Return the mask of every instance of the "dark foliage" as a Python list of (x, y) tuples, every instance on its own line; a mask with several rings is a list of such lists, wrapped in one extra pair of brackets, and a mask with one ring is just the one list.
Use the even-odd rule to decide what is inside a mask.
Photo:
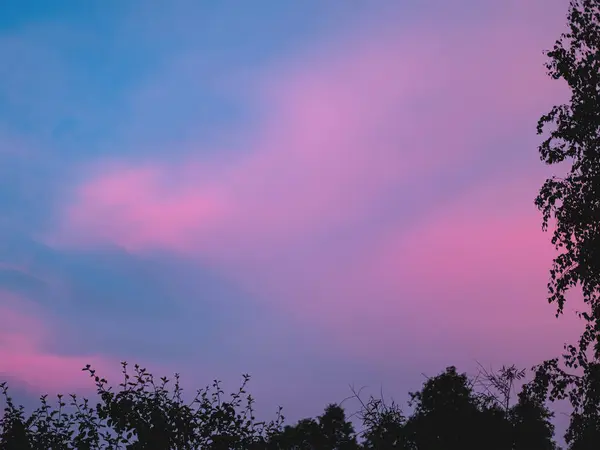
[[(543, 397), (536, 397), (526, 386), (515, 405), (495, 402), (492, 389), (482, 392), (475, 389), (476, 381), (450, 367), (440, 375), (427, 379), (420, 391), (410, 394), (413, 412), (407, 419), (395, 402), (388, 405), (381, 399), (372, 398), (362, 403), (358, 415), (362, 422), (363, 433), (357, 433), (340, 405), (330, 404), (317, 419), (306, 418), (293, 425), (284, 426), (280, 409), (274, 422), (257, 422), (254, 416), (251, 396), (246, 394), (245, 386), (249, 378), (245, 376), (243, 386), (226, 400), (218, 382), (214, 382), (212, 388), (201, 389), (190, 403), (184, 403), (178, 377), (170, 391), (168, 379), (162, 378), (157, 384), (151, 374), (137, 365), (133, 377), (127, 373), (127, 364), (123, 363), (124, 380), (116, 393), (89, 367), (85, 368), (95, 380), (99, 401), (93, 407), (88, 400), (71, 395), (70, 406), (58, 395), (58, 408), (51, 408), (45, 395), (41, 397), (41, 406), (28, 415), (12, 401), (4, 384), (2, 388), (7, 406), (0, 422), (0, 449), (39, 450), (43, 449), (64, 450), (120, 449), (135, 450), (249, 449), (278, 450), (335, 450), (400, 449), (404, 450), (471, 449), (523, 450), (527, 449), (554, 450), (551, 416), (543, 404)], [(485, 374), (491, 380), (509, 380), (511, 372), (504, 369), (498, 374)]]
[(286, 426), (283, 431), (277, 434), (273, 435), (269, 443), (269, 448), (275, 449), (306, 450), (316, 449), (347, 450), (357, 450), (361, 447), (359, 447), (353, 425), (347, 421), (343, 408), (339, 405), (331, 404), (325, 410), (324, 414), (315, 419), (303, 419), (293, 426)]
[(550, 76), (555, 79), (562, 79), (568, 84), (571, 94), (569, 103), (553, 107), (549, 113), (541, 117), (538, 124), (538, 134), (549, 128), (549, 135), (538, 148), (542, 159), (546, 164), (571, 163), (565, 178), (554, 177), (545, 181), (536, 200), (536, 204), (543, 214), (543, 226), (546, 230), (552, 218), (555, 226), (552, 241), (560, 253), (555, 259), (550, 274), (549, 301), (557, 304), (557, 316), (563, 312), (567, 291), (576, 286), (580, 286), (589, 311), (578, 313), (586, 325), (577, 345), (566, 345), (561, 365), (558, 358), (537, 365), (535, 381), (530, 386), (537, 397), (549, 396), (550, 400), (567, 399), (573, 408), (569, 427), (565, 439), (570, 449), (591, 449), (600, 447), (600, 219), (600, 0), (571, 0), (568, 13), (568, 31), (561, 35), (547, 55), (549, 59), (546, 65)]
[(200, 389), (189, 404), (184, 402), (177, 374), (172, 391), (168, 389), (170, 381), (164, 377), (158, 382), (144, 369), (136, 365), (134, 374), (130, 375), (127, 370), (127, 363), (123, 363), (124, 380), (120, 385), (120, 391), (114, 392), (105, 379), (100, 378), (88, 365), (85, 369), (95, 381), (99, 402), (93, 407), (87, 399), (80, 399), (71, 394), (69, 405), (59, 396), (57, 409), (52, 409), (45, 396), (41, 397), (41, 406), (26, 418), (22, 407), (15, 406), (8, 393), (6, 385), (1, 385), (7, 406), (0, 424), (0, 449), (41, 450), (127, 449), (132, 450), (209, 449), (213, 450), (265, 448), (265, 444), (280, 428), (283, 417), (279, 413), (275, 421), (267, 423), (255, 421), (253, 409), (253, 398), (244, 391), (249, 378), (245, 376), (241, 388), (226, 400), (219, 383), (215, 381), (212, 388)]
[(552, 415), (546, 408), (543, 402), (531, 396), (526, 388), (519, 394), (516, 405), (510, 405), (512, 391), (504, 391), (499, 388), (505, 385), (512, 387), (511, 376), (515, 373), (505, 367), (497, 374), (484, 373), (483, 377), (494, 382), (500, 382), (497, 386), (481, 391), (476, 391), (479, 377), (472, 380), (464, 374), (458, 374), (455, 367), (448, 367), (445, 372), (433, 378), (428, 379), (420, 392), (411, 394), (411, 402), (415, 408), (413, 415), (408, 420), (406, 426), (411, 444), (406, 448), (435, 450), (452, 448), (469, 450), (482, 448), (502, 450), (515, 449), (555, 449), (555, 444), (553, 440), (554, 429), (550, 421)]
[[(565, 436), (565, 440), (571, 450), (596, 449), (600, 440), (600, 363), (586, 363), (581, 369), (579, 374), (570, 372), (559, 364), (558, 358), (544, 362), (536, 367), (535, 379), (531, 384), (531, 389), (538, 398), (548, 397), (551, 401), (567, 399), (573, 407), (570, 419), (570, 424)], [(577, 351), (573, 348), (573, 352)]]
[(563, 312), (566, 292), (577, 284), (582, 287), (585, 301), (591, 310), (580, 314), (586, 322), (586, 328), (580, 339), (579, 350), (584, 353), (593, 344), (596, 355), (600, 355), (600, 0), (571, 0), (568, 16), (569, 31), (561, 36), (547, 55), (549, 59), (546, 65), (551, 78), (565, 80), (571, 91), (570, 103), (553, 107), (549, 113), (541, 117), (538, 124), (538, 135), (550, 128), (549, 135), (539, 147), (541, 159), (548, 164), (571, 162), (570, 170), (564, 178), (554, 177), (544, 183), (535, 202), (543, 214), (543, 226), (546, 230), (552, 218), (555, 224), (552, 242), (561, 253), (555, 258), (550, 274), (549, 291), (549, 301), (557, 303), (557, 315)]

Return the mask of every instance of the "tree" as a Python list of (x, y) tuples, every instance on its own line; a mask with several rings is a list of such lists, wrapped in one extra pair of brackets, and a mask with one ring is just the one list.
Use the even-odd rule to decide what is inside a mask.
[(565, 178), (553, 177), (545, 181), (535, 201), (536, 206), (543, 212), (543, 229), (547, 230), (550, 220), (554, 219), (555, 227), (551, 241), (561, 253), (553, 261), (548, 285), (550, 302), (557, 304), (557, 316), (563, 312), (566, 292), (578, 284), (582, 287), (584, 299), (591, 311), (579, 314), (586, 321), (585, 330), (580, 339), (579, 350), (583, 354), (592, 344), (596, 355), (600, 357), (600, 0), (571, 0), (568, 15), (569, 31), (561, 35), (547, 55), (549, 59), (546, 64), (549, 76), (566, 81), (571, 91), (570, 103), (555, 106), (539, 120), (537, 130), (540, 135), (549, 127), (549, 134), (539, 147), (540, 158), (548, 165), (571, 161), (571, 168)]
[(304, 450), (310, 450), (316, 447), (320, 439), (320, 430), (318, 422), (311, 418), (306, 418), (301, 420), (294, 426), (288, 425), (282, 431), (271, 438), (270, 443), (270, 448), (275, 449)]
[(286, 426), (282, 432), (271, 437), (269, 444), (269, 448), (291, 450), (358, 450), (359, 448), (353, 426), (346, 418), (344, 409), (340, 405), (334, 404), (330, 404), (325, 409), (324, 413), (315, 420), (311, 418), (303, 419), (293, 426)]
[[(0, 450), (96, 450), (187, 450), (196, 449), (219, 450), (242, 450), (265, 449), (272, 436), (280, 431), (283, 418), (279, 411), (276, 421), (266, 423), (255, 421), (253, 407), (254, 399), (244, 391), (250, 376), (245, 376), (241, 388), (226, 399), (218, 381), (214, 382), (212, 389), (200, 389), (190, 403), (184, 402), (177, 374), (173, 388), (169, 390), (169, 381), (165, 376), (158, 381), (144, 369), (136, 365), (134, 375), (129, 375), (126, 363), (122, 363), (124, 379), (120, 386), (120, 391), (116, 392), (87, 365), (85, 369), (95, 381), (99, 402), (93, 408), (87, 399), (81, 400), (71, 394), (71, 403), (67, 405), (62, 396), (58, 395), (58, 409), (52, 409), (45, 395), (41, 397), (41, 405), (26, 419), (22, 408), (15, 405), (9, 395), (5, 384), (1, 385), (6, 405), (4, 414), (0, 420)], [(70, 412), (65, 409), (71, 405)]]
[(516, 404), (511, 404), (512, 393), (514, 381), (522, 379), (525, 373), (514, 366), (504, 367), (496, 373), (484, 370), (480, 365), (481, 372), (471, 380), (466, 374), (459, 374), (454, 366), (447, 368), (445, 372), (426, 381), (419, 393), (411, 393), (411, 402), (414, 407), (414, 411), (402, 428), (400, 433), (404, 447), (389, 447), (403, 449), (432, 450), (449, 448), (503, 450), (554, 450), (556, 445), (553, 439), (554, 427), (551, 421), (553, 414), (545, 407), (545, 395), (537, 395), (537, 391), (525, 384), (518, 394)]
[(509, 420), (511, 424), (512, 432), (512, 450), (528, 450), (532, 449), (541, 450), (553, 450), (557, 448), (556, 444), (553, 439), (554, 433), (554, 426), (551, 420), (553, 415), (545, 405), (545, 397), (536, 396), (534, 391), (526, 384), (518, 395), (518, 402), (509, 410)]
[(388, 404), (383, 397), (378, 399), (371, 396), (366, 402), (361, 399), (360, 392), (352, 389), (353, 397), (359, 401), (361, 408), (358, 412), (358, 416), (362, 423), (363, 429), (362, 435), (363, 439), (363, 448), (366, 450), (411, 450), (414, 446), (407, 433), (406, 424), (407, 420), (400, 407), (393, 401)]
[(344, 409), (340, 405), (334, 404), (329, 404), (325, 410), (324, 414), (319, 417), (319, 425), (321, 430), (323, 445), (318, 448), (330, 450), (358, 450), (358, 445), (356, 439), (356, 435), (353, 426), (346, 418)]
[[(515, 382), (525, 379), (526, 369), (517, 369), (515, 365), (503, 366), (496, 372), (486, 369), (480, 364), (480, 370), (474, 381), (474, 386), (480, 389), (479, 397), (482, 401), (484, 406), (483, 412), (493, 413), (487, 421), (487, 434), (497, 436), (493, 441), (497, 448), (509, 448), (513, 450), (526, 450), (530, 449), (545, 450), (552, 450), (556, 448), (556, 444), (553, 439), (554, 433), (554, 426), (551, 421), (553, 415), (545, 405), (546, 395), (537, 395), (530, 385), (525, 384), (517, 395), (517, 402), (513, 404), (512, 401), (515, 390)], [(495, 417), (495, 423), (491, 422)]]
[(546, 65), (551, 78), (565, 80), (571, 92), (570, 103), (553, 107), (549, 113), (541, 117), (538, 123), (538, 134), (542, 134), (547, 126), (551, 127), (549, 134), (539, 147), (541, 159), (548, 164), (571, 162), (570, 169), (564, 178), (554, 177), (546, 180), (535, 201), (543, 216), (543, 229), (547, 230), (550, 220), (554, 218), (555, 226), (552, 242), (560, 252), (553, 262), (548, 286), (550, 302), (557, 304), (557, 316), (563, 312), (566, 293), (575, 286), (581, 286), (585, 302), (590, 310), (578, 313), (586, 323), (577, 346), (566, 345), (563, 357), (564, 367), (559, 366), (558, 358), (544, 362), (536, 367), (535, 387), (539, 393), (546, 392), (551, 400), (568, 399), (573, 407), (570, 425), (565, 437), (570, 449), (591, 449), (600, 436), (600, 378), (598, 371), (600, 360), (600, 0), (571, 0), (568, 13), (568, 32), (562, 34), (551, 51), (547, 52), (549, 59)]
[(500, 370), (496, 372), (490, 370), (486, 370), (482, 365), (478, 363), (479, 367), (479, 372), (476, 377), (473, 384), (482, 391), (479, 395), (483, 401), (495, 405), (508, 414), (515, 387), (514, 386), (515, 382), (523, 379), (526, 373), (525, 369), (517, 369), (515, 365), (507, 367), (503, 365)]
[(455, 367), (451, 366), (438, 376), (430, 378), (425, 382), (421, 391), (410, 393), (411, 399), (409, 403), (415, 410), (406, 423), (407, 434), (417, 449), (438, 450), (453, 448), (466, 450), (483, 448), (487, 448), (481, 441), (477, 431), (477, 423), (481, 419), (478, 401), (474, 393), (470, 382), (466, 374), (459, 374)]
[[(559, 359), (555, 358), (544, 362), (535, 368), (536, 374), (531, 386), (531, 392), (539, 398), (548, 396), (551, 401), (568, 399), (573, 408), (570, 419), (570, 423), (565, 436), (565, 440), (571, 450), (580, 450), (597, 449), (600, 441), (600, 362), (590, 362), (582, 366), (579, 374), (570, 372), (559, 365)], [(578, 350), (570, 345), (570, 350), (574, 353)]]
[[(98, 401), (93, 407), (88, 400), (71, 396), (70, 408), (59, 394), (57, 410), (51, 407), (46, 396), (41, 396), (41, 406), (26, 417), (23, 407), (15, 405), (5, 384), (0, 385), (6, 408), (0, 420), (0, 450), (241, 450), (433, 450), (449, 448), (503, 450), (553, 450), (551, 415), (543, 406), (549, 386), (560, 381), (547, 369), (549, 376), (537, 378), (520, 393), (518, 402), (506, 409), (488, 393), (475, 391), (475, 381), (449, 367), (436, 377), (428, 378), (419, 392), (410, 394), (413, 411), (408, 420), (396, 403), (371, 398), (365, 404), (355, 392), (363, 408), (359, 413), (364, 429), (362, 443), (340, 404), (329, 404), (320, 416), (300, 420), (294, 425), (283, 426), (284, 418), (279, 410), (274, 422), (257, 422), (254, 416), (252, 396), (246, 394), (245, 387), (249, 378), (245, 375), (242, 387), (226, 399), (218, 381), (212, 387), (199, 390), (191, 402), (184, 402), (177, 374), (172, 390), (168, 388), (169, 380), (163, 377), (158, 381), (144, 369), (136, 365), (134, 375), (127, 373), (127, 364), (123, 363), (124, 380), (116, 392), (89, 367), (85, 368), (96, 382)], [(572, 450), (581, 450), (598, 436), (597, 420), (600, 391), (596, 385), (600, 378), (590, 372), (585, 385), (585, 402), (572, 420)], [(510, 382), (518, 371), (512, 367), (495, 374), (487, 373), (502, 386), (502, 377)]]

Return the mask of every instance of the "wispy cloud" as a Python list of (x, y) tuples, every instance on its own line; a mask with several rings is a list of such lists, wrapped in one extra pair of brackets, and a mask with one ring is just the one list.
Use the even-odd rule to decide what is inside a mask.
[[(70, 390), (81, 363), (143, 358), (208, 377), (250, 370), (264, 380), (260, 391), (308, 408), (307, 398), (339, 400), (348, 381), (404, 383), (421, 381), (405, 375), (480, 360), (530, 365), (560, 344), (576, 325), (572, 320), (555, 324), (552, 308), (544, 303), (546, 272), (552, 252), (531, 201), (543, 176), (535, 152), (534, 121), (563, 93), (543, 73), (541, 50), (552, 43), (556, 30), (529, 19), (544, 14), (554, 26), (563, 13), (558, 1), (491, 3), (466, 0), (456, 3), (437, 1), (390, 10), (390, 16), (343, 22), (331, 15), (329, 41), (305, 28), (311, 38), (287, 47), (272, 38), (285, 35), (280, 18), (256, 13), (256, 22), (243, 22), (241, 15), (227, 22), (239, 35), (202, 28), (201, 34), (181, 32), (202, 14), (182, 18), (174, 8), (167, 20), (150, 7), (117, 27), (103, 15), (104, 35), (117, 33), (125, 48), (106, 43), (78, 24), (76, 32), (30, 33), (7, 54), (20, 70), (11, 72), (10, 121), (0, 113), (0, 129), (8, 130), (0, 148), (0, 174), (9, 189), (0, 191), (4, 217), (0, 234), (0, 286), (13, 297), (2, 309), (15, 327), (2, 335), (3, 372), (50, 390)], [(33, 84), (49, 95), (39, 101), (28, 91)], [(45, 382), (35, 371), (46, 366), (53, 373)], [(36, 56), (50, 43), (61, 51)], [(18, 66), (20, 51), (27, 53), (26, 65)], [(318, 15), (304, 5), (304, 18)], [(46, 244), (35, 242), (43, 234)]]
[[(460, 254), (474, 267), (481, 263), (476, 259), (506, 248), (506, 242), (485, 247), (487, 229), (508, 226), (516, 239), (528, 240), (521, 226), (535, 224), (535, 217), (478, 217), (479, 210), (449, 211), (449, 215), (431, 225), (418, 219), (418, 214), (435, 217), (438, 204), (415, 207), (420, 201), (415, 192), (460, 194), (463, 189), (480, 189), (476, 186), (462, 186), (457, 182), (466, 172), (488, 170), (481, 162), (502, 151), (509, 162), (519, 150), (500, 149), (496, 141), (531, 132), (536, 116), (557, 92), (538, 68), (542, 58), (523, 25), (509, 21), (491, 26), (443, 27), (436, 31), (383, 29), (358, 39), (351, 36), (308, 57), (265, 74), (259, 86), (260, 111), (267, 113), (240, 152), (210, 157), (203, 148), (181, 160), (100, 163), (93, 176), (76, 189), (74, 199), (67, 206), (58, 239), (65, 243), (113, 242), (133, 251), (160, 249), (189, 254), (208, 262), (272, 303), (287, 310), (301, 310), (312, 304), (332, 306), (309, 308), (308, 321), (337, 320), (349, 309), (358, 321), (366, 304), (388, 318), (394, 301), (399, 310), (407, 309), (400, 292), (391, 286), (381, 302), (368, 291), (376, 289), (378, 276), (369, 280), (370, 267), (378, 262), (366, 258), (360, 250), (378, 242), (378, 233), (395, 221), (408, 222), (399, 209), (407, 205), (406, 213), (423, 228), (417, 232), (397, 224), (395, 241), (426, 243), (398, 262), (397, 278), (413, 285), (460, 269), (446, 266), (439, 260), (460, 249), (468, 235), (478, 248), (489, 250), (478, 255)], [(346, 281), (355, 303), (347, 302), (345, 289), (328, 286), (347, 258), (360, 258), (361, 267)], [(438, 252), (427, 268), (418, 251)], [(456, 280), (455, 285), (473, 283), (473, 279)]]
[(93, 385), (88, 378), (81, 370), (86, 364), (91, 364), (114, 373), (114, 364), (109, 364), (106, 359), (95, 355), (67, 356), (53, 353), (45, 348), (54, 335), (48, 328), (47, 324), (38, 316), (32, 314), (32, 303), (25, 299), (4, 291), (0, 291), (0, 377), (14, 378), (25, 389), (45, 390), (51, 392), (80, 392), (84, 390), (88, 391)]

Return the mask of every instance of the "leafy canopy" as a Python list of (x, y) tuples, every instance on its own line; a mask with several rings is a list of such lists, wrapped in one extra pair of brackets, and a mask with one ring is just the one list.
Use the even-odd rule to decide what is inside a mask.
[(549, 128), (548, 136), (539, 147), (540, 158), (548, 165), (571, 162), (570, 170), (564, 178), (555, 176), (545, 181), (535, 201), (536, 206), (543, 212), (543, 227), (546, 231), (550, 222), (554, 218), (555, 227), (553, 233), (552, 242), (560, 252), (553, 262), (548, 285), (549, 293), (549, 302), (557, 304), (557, 316), (563, 312), (567, 292), (576, 285), (581, 286), (585, 301), (590, 308), (590, 312), (582, 312), (581, 316), (586, 322), (585, 330), (580, 339), (579, 348), (581, 356), (593, 344), (595, 356), (600, 355), (600, 0), (571, 0), (568, 15), (569, 31), (562, 34), (551, 51), (547, 51), (548, 61), (546, 65), (551, 78), (565, 80), (571, 90), (570, 103), (555, 106), (539, 120), (537, 130), (539, 135)]

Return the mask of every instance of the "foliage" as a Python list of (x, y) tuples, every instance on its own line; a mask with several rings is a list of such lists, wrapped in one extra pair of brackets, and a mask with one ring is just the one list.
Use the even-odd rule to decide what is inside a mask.
[[(556, 357), (537, 366), (534, 380), (531, 384), (531, 388), (539, 398), (548, 396), (551, 401), (568, 399), (573, 408), (570, 419), (570, 424), (565, 436), (565, 440), (571, 450), (577, 450), (597, 448), (597, 444), (600, 440), (600, 363), (596, 362), (587, 363), (579, 369), (579, 374), (568, 371), (569, 367), (564, 368), (559, 365), (559, 361)], [(575, 348), (571, 347), (572, 351), (576, 352)]]
[(482, 400), (488, 404), (492, 404), (506, 412), (509, 411), (511, 399), (513, 395), (515, 382), (523, 379), (526, 373), (525, 369), (518, 369), (513, 365), (508, 367), (504, 366), (496, 373), (490, 370), (485, 369), (482, 365), (478, 363), (480, 370), (478, 374), (473, 381), (473, 384), (481, 390), (479, 396)]
[(319, 449), (330, 450), (358, 450), (359, 447), (353, 425), (347, 420), (343, 409), (340, 405), (330, 404), (326, 408), (324, 413), (316, 419), (306, 419), (300, 420), (295, 426), (286, 426), (283, 431), (273, 436), (269, 444), (269, 448), (278, 449), (301, 450)]
[(529, 385), (525, 385), (519, 394), (517, 403), (509, 410), (508, 415), (509, 421), (512, 426), (512, 442), (514, 450), (525, 450), (529, 449), (548, 450), (552, 450), (556, 448), (556, 444), (553, 440), (554, 432), (554, 426), (551, 421), (553, 414), (549, 411), (545, 405), (545, 397), (538, 396), (535, 392)]
[(433, 450), (451, 448), (471, 449), (477, 439), (475, 435), (476, 427), (472, 426), (478, 421), (478, 404), (466, 375), (457, 373), (455, 367), (450, 367), (442, 374), (427, 380), (421, 391), (409, 394), (411, 398), (409, 405), (414, 406), (414, 413), (409, 419), (407, 425), (410, 435), (417, 448), (425, 448)]
[(549, 59), (546, 65), (551, 78), (565, 80), (571, 91), (570, 103), (554, 106), (549, 113), (541, 117), (538, 123), (538, 135), (548, 128), (552, 129), (539, 148), (541, 158), (547, 165), (571, 161), (570, 172), (564, 178), (552, 177), (544, 183), (535, 202), (543, 214), (543, 229), (547, 229), (551, 218), (555, 219), (555, 229), (553, 233), (552, 242), (561, 253), (554, 259), (549, 282), (549, 301), (557, 303), (557, 315), (563, 312), (566, 292), (577, 284), (582, 287), (585, 302), (590, 306), (590, 312), (582, 312), (581, 316), (586, 322), (585, 332), (581, 335), (579, 350), (584, 353), (590, 345), (594, 345), (596, 354), (600, 356), (600, 0), (571, 0), (568, 16), (569, 31), (561, 35), (550, 52), (546, 52)]
[[(58, 395), (58, 409), (50, 407), (46, 396), (41, 396), (41, 406), (26, 417), (23, 408), (16, 406), (8, 394), (7, 385), (1, 385), (6, 404), (5, 413), (0, 422), (0, 450), (90, 450), (95, 449), (160, 450), (199, 449), (222, 450), (228, 449), (295, 450), (431, 450), (452, 448), (504, 450), (553, 449), (553, 429), (548, 421), (551, 416), (535, 395), (536, 389), (522, 391), (516, 404), (505, 410), (475, 389), (476, 381), (450, 367), (438, 376), (427, 379), (420, 391), (410, 394), (413, 413), (407, 418), (397, 404), (370, 397), (367, 402), (362, 402), (358, 415), (363, 425), (363, 433), (357, 433), (340, 405), (330, 403), (319, 417), (299, 420), (295, 425), (283, 425), (284, 418), (279, 409), (275, 420), (267, 423), (255, 421), (252, 398), (244, 389), (250, 377), (245, 376), (243, 386), (226, 401), (219, 383), (215, 381), (212, 388), (201, 389), (189, 404), (184, 403), (178, 375), (172, 389), (168, 390), (169, 380), (162, 377), (158, 383), (145, 369), (135, 366), (135, 376), (127, 373), (127, 363), (123, 363), (124, 380), (116, 393), (89, 366), (85, 368), (95, 381), (99, 400), (93, 407), (88, 400), (71, 396), (70, 406)], [(505, 371), (489, 377), (511, 377)]]
[(178, 374), (171, 392), (168, 388), (169, 380), (163, 376), (158, 383), (145, 369), (135, 365), (135, 375), (130, 375), (127, 370), (127, 363), (122, 363), (124, 379), (119, 392), (114, 392), (105, 379), (99, 377), (89, 365), (85, 369), (94, 379), (100, 401), (93, 408), (87, 399), (79, 400), (76, 395), (71, 395), (71, 412), (65, 411), (67, 406), (62, 396), (58, 395), (58, 409), (52, 410), (45, 395), (41, 397), (42, 405), (26, 419), (22, 407), (17, 407), (9, 396), (5, 383), (2, 388), (6, 403), (5, 413), (0, 423), (0, 449), (38, 450), (105, 449), (109, 450), (124, 449), (130, 450), (195, 449), (199, 448), (215, 450), (264, 448), (265, 442), (280, 429), (283, 418), (279, 411), (276, 421), (267, 423), (255, 421), (253, 407), (254, 399), (244, 391), (250, 377), (245, 375), (241, 388), (226, 401), (219, 382), (215, 381), (211, 388), (201, 389), (188, 405), (183, 400)]
[(411, 448), (412, 444), (406, 428), (406, 418), (403, 413), (401, 408), (393, 401), (388, 405), (383, 397), (378, 399), (372, 396), (365, 402), (361, 399), (360, 394), (353, 389), (353, 397), (360, 401), (361, 409), (357, 414), (363, 425), (364, 430), (362, 434), (364, 439), (363, 447), (365, 450), (378, 449), (407, 449)]
[[(452, 366), (437, 376), (427, 379), (420, 391), (410, 394), (413, 412), (407, 419), (395, 402), (388, 406), (380, 399), (371, 398), (366, 402), (361, 402), (362, 410), (360, 416), (365, 427), (363, 449), (402, 450), (432, 450), (454, 448), (467, 450), (484, 448), (492, 450), (524, 450), (529, 449), (552, 450), (557, 447), (553, 440), (554, 428), (551, 422), (552, 415), (544, 405), (545, 397), (539, 397), (525, 384), (515, 404), (506, 403), (503, 397), (500, 402), (494, 389), (490, 387), (489, 380), (495, 380), (500, 388), (507, 384), (511, 386), (517, 374), (524, 373), (513, 366), (507, 368), (503, 367), (498, 373), (484, 371), (473, 378), (459, 372)], [(482, 377), (488, 380), (482, 382)]]
[(541, 117), (538, 123), (538, 135), (550, 127), (550, 132), (539, 148), (541, 159), (548, 164), (570, 162), (570, 168), (565, 178), (553, 177), (544, 183), (535, 202), (543, 214), (543, 229), (547, 229), (551, 219), (555, 222), (552, 242), (560, 252), (554, 260), (550, 274), (549, 301), (557, 304), (557, 316), (563, 312), (567, 292), (577, 285), (581, 286), (585, 302), (590, 310), (578, 314), (586, 323), (577, 346), (566, 344), (561, 366), (557, 357), (537, 366), (535, 380), (530, 386), (537, 397), (548, 396), (551, 401), (567, 399), (574, 408), (565, 438), (570, 450), (596, 448), (600, 438), (600, 160), (600, 0), (571, 0), (568, 13), (568, 31), (562, 34), (547, 55), (549, 59), (546, 65), (550, 77), (564, 80), (570, 89), (571, 95), (569, 103), (553, 107), (549, 113)]

